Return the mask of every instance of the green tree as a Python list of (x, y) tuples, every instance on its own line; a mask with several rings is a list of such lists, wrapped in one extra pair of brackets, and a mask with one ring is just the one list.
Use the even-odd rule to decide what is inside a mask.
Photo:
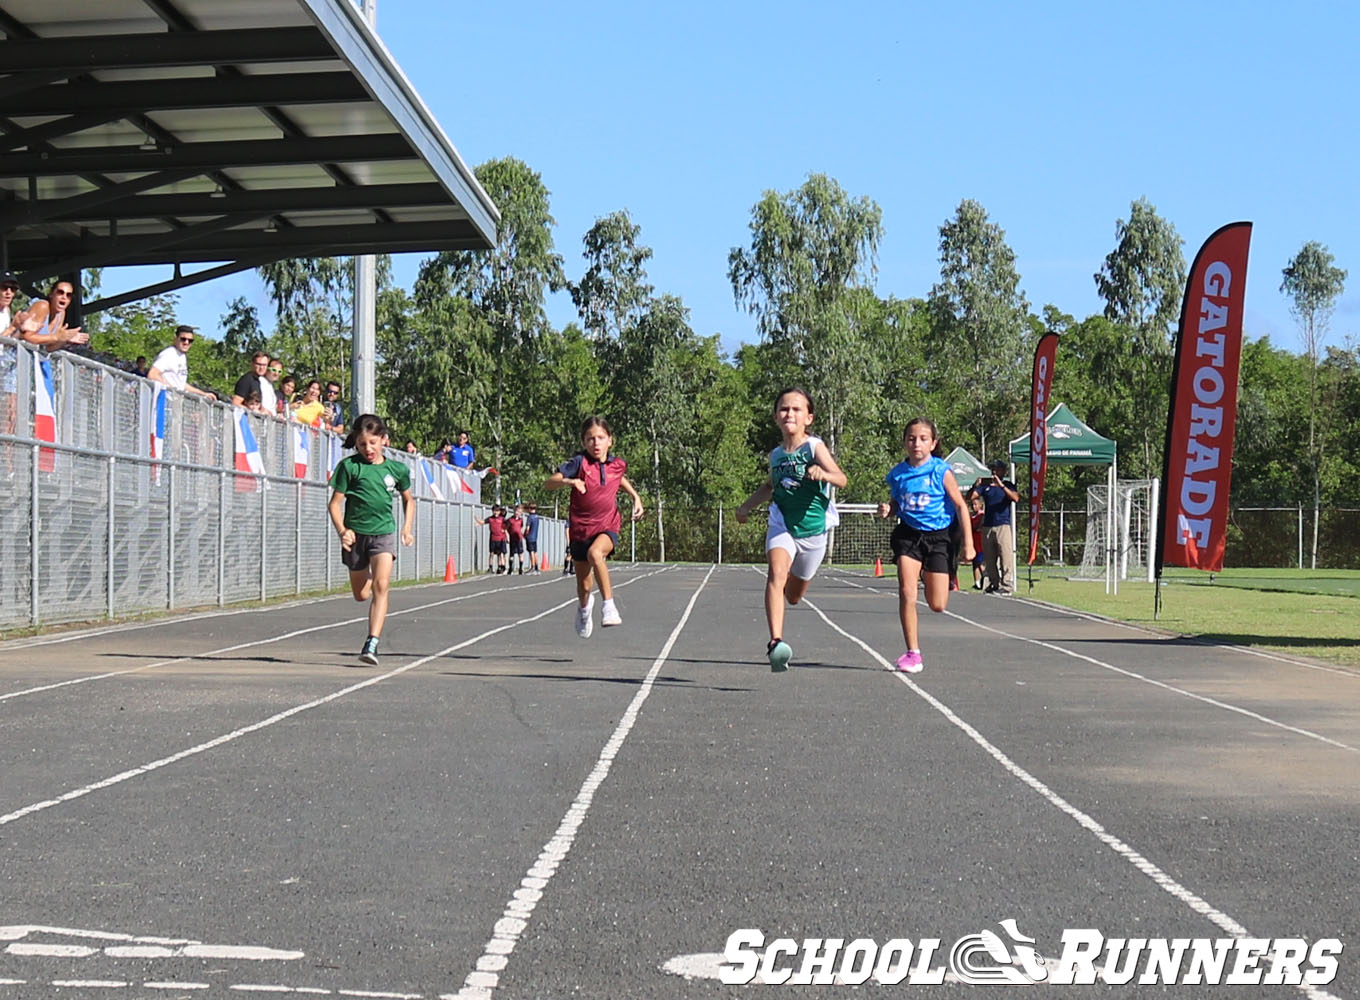
[(1137, 331), (1147, 340), (1168, 344), (1178, 319), (1186, 276), (1186, 265), (1182, 250), (1184, 243), (1171, 223), (1161, 218), (1146, 197), (1131, 203), (1129, 219), (1116, 221), (1116, 248), (1107, 255), (1101, 270), (1093, 276), (1099, 293), (1106, 303), (1104, 313), (1107, 319)]
[(1291, 298), (1291, 310), (1299, 326), (1299, 333), (1309, 371), (1308, 418), (1308, 458), (1312, 474), (1314, 513), (1311, 552), (1311, 566), (1316, 569), (1319, 512), (1321, 500), (1321, 476), (1322, 456), (1317, 432), (1318, 416), (1318, 365), (1319, 351), (1337, 300), (1343, 292), (1347, 272), (1334, 266), (1334, 257), (1322, 243), (1309, 240), (1285, 266), (1280, 291)]
[(861, 303), (851, 292), (871, 285), (876, 271), (877, 249), (882, 236), (881, 208), (868, 198), (851, 198), (833, 178), (813, 173), (799, 189), (784, 194), (767, 191), (751, 211), (749, 248), (734, 247), (730, 252), (728, 273), (736, 302), (756, 318), (758, 330), (782, 355), (777, 366), (812, 392), (818, 408), (818, 426), (834, 452), (846, 418), (845, 398), (869, 383), (863, 364)]
[(1030, 367), (1025, 353), (1028, 328), (1028, 303), (1020, 288), (1014, 253), (1006, 243), (1004, 230), (989, 220), (984, 207), (969, 198), (960, 203), (954, 216), (940, 227), (941, 280), (932, 287), (929, 300), (932, 323), (932, 364), (935, 374), (931, 382), (935, 402), (948, 414), (953, 410), (965, 424), (985, 461), (995, 441), (1005, 442), (1025, 411), (1025, 390)]
[[(476, 349), (488, 364), (494, 381), (487, 389), (492, 461), (498, 468), (504, 463), (508, 425), (507, 394), (513, 387), (506, 380), (511, 371), (527, 372), (538, 341), (549, 328), (544, 307), (546, 291), (565, 287), (561, 258), (553, 251), (552, 229), (554, 222), (549, 209), (549, 193), (539, 174), (515, 158), (489, 161), (475, 169), (476, 177), (501, 211), (497, 245), (492, 251), (444, 251), (422, 264), (416, 287), (416, 303), (432, 319), (458, 317), (468, 321), (468, 332), (484, 336)], [(472, 311), (469, 315), (450, 300), (462, 299)], [(434, 363), (448, 367), (449, 362), (442, 359)]]

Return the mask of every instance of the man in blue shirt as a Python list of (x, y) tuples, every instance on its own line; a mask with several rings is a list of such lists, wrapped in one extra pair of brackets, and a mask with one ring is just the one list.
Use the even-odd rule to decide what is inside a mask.
[(475, 453), (469, 442), (469, 431), (461, 430), (458, 436), (458, 444), (450, 450), (450, 463), (456, 467), (469, 469), (474, 465)]
[(986, 592), (1006, 596), (1013, 592), (1015, 579), (1014, 540), (1012, 521), (1012, 505), (1020, 500), (1018, 490), (1014, 482), (1003, 478), (1007, 470), (1006, 462), (998, 459), (988, 464), (992, 475), (991, 480), (980, 485), (974, 490), (982, 497), (985, 507), (982, 525), (986, 577), (988, 582)]

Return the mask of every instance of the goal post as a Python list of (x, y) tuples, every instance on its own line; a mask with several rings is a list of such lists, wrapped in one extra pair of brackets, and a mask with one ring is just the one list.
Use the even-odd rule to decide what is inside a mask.
[(1104, 580), (1112, 569), (1115, 579), (1145, 579), (1152, 583), (1155, 563), (1156, 522), (1160, 483), (1157, 478), (1116, 480), (1114, 504), (1111, 511), (1109, 484), (1088, 486), (1085, 540), (1080, 565), (1073, 579), (1086, 580)]

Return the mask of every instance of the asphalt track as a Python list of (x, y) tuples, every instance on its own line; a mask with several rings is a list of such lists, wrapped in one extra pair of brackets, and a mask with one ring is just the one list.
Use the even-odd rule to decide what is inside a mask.
[(558, 575), (491, 577), (395, 590), (379, 668), (357, 663), (364, 610), (345, 596), (0, 643), (0, 998), (483, 997), (525, 1000), (845, 995), (960, 997), (988, 989), (971, 985), (729, 986), (712, 977), (730, 934), (752, 928), (774, 938), (940, 939), (944, 946), (1010, 919), (1051, 960), (1068, 928), (1127, 938), (1340, 938), (1337, 977), (1326, 986), (1031, 986), (1025, 996), (1360, 997), (1360, 675), (1303, 661), (1184, 642), (1018, 600), (957, 593), (946, 615), (922, 614), (926, 672), (910, 679), (887, 669), (900, 650), (894, 581), (825, 569), (787, 621), (793, 666), (773, 675), (763, 660), (762, 574), (745, 567), (619, 566), (612, 571), (625, 624), (580, 641), (573, 632), (573, 587)]

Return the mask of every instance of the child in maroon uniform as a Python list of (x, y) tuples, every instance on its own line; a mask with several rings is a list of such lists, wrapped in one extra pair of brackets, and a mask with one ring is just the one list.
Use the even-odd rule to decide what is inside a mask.
[(570, 486), (569, 531), (570, 553), (576, 573), (578, 598), (577, 633), (583, 639), (592, 634), (592, 577), (598, 584), (602, 599), (602, 626), (621, 625), (621, 617), (615, 605), (606, 559), (614, 552), (621, 528), (621, 518), (617, 503), (617, 493), (621, 487), (633, 500), (632, 519), (639, 520), (644, 512), (640, 497), (625, 475), (626, 462), (610, 453), (613, 443), (612, 434), (606, 419), (593, 415), (584, 421), (581, 430), (583, 449), (566, 462), (544, 484), (546, 489), (555, 490)]
[(522, 575), (524, 571), (524, 523), (521, 505), (517, 504), (512, 513), (505, 521), (508, 534), (509, 562), (506, 572), (515, 572), (516, 564), (518, 574)]
[(488, 573), (494, 572), (498, 574), (504, 573), (507, 569), (506, 554), (507, 549), (508, 533), (505, 522), (504, 510), (501, 506), (497, 505), (492, 507), (491, 513), (487, 519), (473, 518), (478, 525), (485, 524), (489, 529), (490, 547), (490, 556), (494, 559), (488, 568)]

